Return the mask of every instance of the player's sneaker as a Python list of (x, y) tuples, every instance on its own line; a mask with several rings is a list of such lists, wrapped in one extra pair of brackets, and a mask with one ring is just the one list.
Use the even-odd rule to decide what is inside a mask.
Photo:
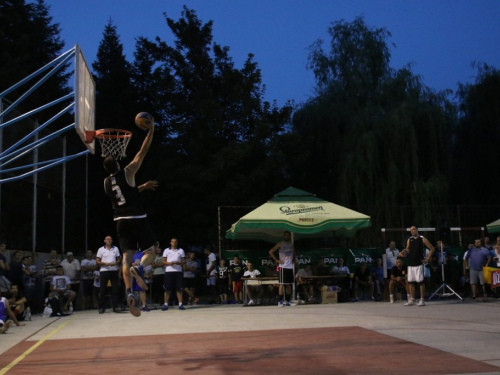
[(415, 305), (415, 304), (414, 300), (410, 299), (408, 299), (408, 301), (403, 305), (406, 306), (410, 306)]
[(280, 300), (278, 303), (278, 307), (283, 307), (284, 306), (283, 301)]
[(142, 307), (142, 311), (147, 312), (151, 311), (150, 310), (148, 306), (146, 305)]
[(393, 304), (395, 303), (394, 295), (390, 295), (390, 303)]
[(288, 301), (286, 301), (286, 303), (285, 301), (283, 305), (286, 306), (291, 306), (290, 302)]
[(144, 268), (142, 264), (138, 266), (134, 266), (130, 268), (130, 271), (132, 275), (135, 279), (138, 285), (143, 291), (147, 291), (148, 287), (144, 280)]
[(254, 301), (252, 300), (251, 299), (248, 303), (248, 305), (255, 305)]
[(163, 305), (161, 308), (162, 311), (168, 311), (168, 306), (164, 304)]
[(130, 312), (133, 316), (138, 317), (141, 315), (141, 311), (140, 310), (136, 305), (136, 299), (134, 294), (133, 293), (129, 293), (127, 297), (127, 303)]
[(183, 305), (179, 305), (179, 310), (186, 310), (184, 306)]
[(420, 299), (418, 303), (418, 306), (425, 306), (425, 303), (423, 299)]

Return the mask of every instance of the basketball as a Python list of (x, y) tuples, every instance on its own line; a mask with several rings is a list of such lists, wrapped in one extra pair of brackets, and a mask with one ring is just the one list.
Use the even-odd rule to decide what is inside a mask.
[(137, 114), (135, 118), (135, 122), (137, 126), (138, 127), (143, 130), (147, 130), (147, 124), (148, 126), (151, 122), (155, 123), (153, 118), (149, 113), (145, 112), (141, 112)]

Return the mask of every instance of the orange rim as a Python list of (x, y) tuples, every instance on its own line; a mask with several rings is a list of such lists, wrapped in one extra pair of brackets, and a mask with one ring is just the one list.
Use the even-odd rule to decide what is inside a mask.
[[(132, 132), (127, 130), (119, 129), (107, 128), (105, 129), (100, 129), (95, 131), (95, 135), (94, 136), (95, 138), (106, 139), (118, 139), (129, 138), (132, 136)], [(116, 134), (111, 134), (114, 133)]]

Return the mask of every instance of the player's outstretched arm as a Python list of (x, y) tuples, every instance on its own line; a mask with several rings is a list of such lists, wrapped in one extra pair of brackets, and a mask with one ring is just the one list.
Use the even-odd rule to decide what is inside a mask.
[(136, 172), (139, 170), (152, 142), (155, 127), (154, 120), (151, 116), (151, 121), (147, 124), (148, 132), (139, 151), (136, 155), (132, 161), (126, 168), (128, 177), (134, 177)]

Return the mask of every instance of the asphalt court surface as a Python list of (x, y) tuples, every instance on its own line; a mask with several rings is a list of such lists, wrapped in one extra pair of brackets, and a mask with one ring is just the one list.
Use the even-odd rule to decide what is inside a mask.
[(228, 374), (272, 373), (365, 374), (500, 374), (500, 321), (500, 302), (450, 301), (427, 302), (425, 307), (406, 307), (400, 302), (396, 304), (365, 302), (319, 305), (303, 305), (288, 307), (266, 306), (244, 307), (237, 305), (188, 306), (184, 312), (172, 307), (166, 312), (154, 310), (136, 318), (127, 313), (119, 314), (108, 313), (100, 315), (95, 311), (77, 312), (70, 318), (42, 318), (37, 316), (24, 327), (12, 327), (8, 333), (0, 336), (0, 374), (92, 373), (95, 369), (105, 374), (116, 370), (125, 374), (140, 371), (174, 371), (183, 373)]

